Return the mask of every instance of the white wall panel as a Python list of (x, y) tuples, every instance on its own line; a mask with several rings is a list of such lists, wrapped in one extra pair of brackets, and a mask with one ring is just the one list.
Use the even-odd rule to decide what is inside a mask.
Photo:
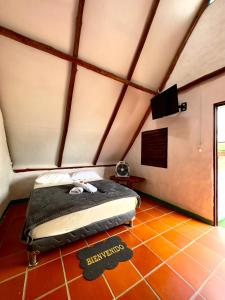
[(155, 17), (143, 50), (132, 79), (141, 84), (157, 90), (183, 38), (186, 33), (202, 1), (200, 0), (190, 0), (186, 1), (176, 0), (161, 0)]
[(63, 158), (63, 166), (72, 165), (88, 165), (92, 164), (93, 159), (104, 132), (105, 129), (117, 100), (119, 94), (122, 86), (121, 84), (117, 82), (82, 68), (78, 68), (78, 71), (75, 84), (72, 107), (71, 111), (69, 128)]
[[(156, 120), (152, 120), (151, 116), (146, 122), (126, 158), (134, 174), (146, 178), (145, 182), (140, 184), (140, 190), (156, 197), (193, 212), (213, 221), (213, 163), (213, 103), (224, 101), (225, 89), (225, 75), (213, 79), (180, 94), (179, 99), (185, 99), (188, 103), (188, 108), (186, 112), (166, 117)], [(141, 154), (141, 132), (158, 128), (168, 127), (168, 168), (160, 168), (149, 166), (143, 166), (140, 164)], [(203, 151), (199, 152), (199, 145)]]
[(174, 83), (178, 83), (178, 86), (181, 86), (218, 69), (225, 66), (225, 0), (217, 0), (209, 6), (199, 21), (179, 59), (177, 64), (169, 79), (167, 86), (169, 86)]
[(147, 109), (150, 104), (151, 95), (142, 92), (133, 88), (129, 87), (125, 96), (122, 104), (115, 120), (104, 145), (100, 156), (98, 162), (99, 164), (104, 163), (113, 163), (118, 162), (121, 158), (128, 146), (135, 132)]
[(75, 19), (78, 0), (4, 0), (0, 0), (0, 21), (1, 25), (25, 35), (29, 37), (45, 43), (64, 51), (71, 51), (71, 48), (75, 23)]
[(46, 171), (31, 171), (27, 172), (15, 173), (12, 174), (11, 185), (10, 191), (8, 196), (10, 200), (20, 199), (23, 198), (27, 198), (29, 197), (34, 185), (35, 180), (38, 176), (47, 172), (60, 173), (60, 172), (73, 174), (71, 173), (82, 171), (93, 171), (100, 175), (102, 177), (106, 179), (109, 179), (110, 175), (114, 175), (114, 167), (93, 167), (91, 168), (83, 168), (58, 170)]
[(9, 202), (9, 198), (8, 195), (11, 181), (13, 174), (12, 169), (11, 162), (8, 150), (4, 126), (1, 110), (0, 111), (0, 219)]
[(68, 75), (68, 63), (55, 57), (15, 42), (1, 36), (0, 41), (1, 45), (0, 52), (0, 72), (1, 76), (0, 97), (0, 103), (5, 121), (10, 151), (12, 155), (12, 159), (15, 167), (50, 166), (55, 164), (59, 142), (61, 135), (61, 129), (64, 112), (65, 97)]
[(80, 43), (79, 56), (88, 61), (106, 69), (117, 73), (121, 75), (126, 76), (138, 43), (140, 37), (150, 8), (152, 4), (153, 0), (104, 0), (99, 0), (95, 1), (86, 1), (84, 10), (82, 31)]

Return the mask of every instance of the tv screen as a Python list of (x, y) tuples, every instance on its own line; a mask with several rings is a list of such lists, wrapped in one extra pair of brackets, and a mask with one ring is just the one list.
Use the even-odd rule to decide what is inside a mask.
[(162, 118), (162, 117), (170, 115), (179, 112), (178, 101), (177, 89), (177, 85), (173, 85), (173, 86), (152, 98), (151, 102), (152, 112), (152, 118), (155, 119)]

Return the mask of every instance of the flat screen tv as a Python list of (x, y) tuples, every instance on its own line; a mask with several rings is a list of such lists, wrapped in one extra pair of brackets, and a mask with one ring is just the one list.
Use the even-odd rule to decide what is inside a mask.
[(179, 112), (178, 101), (177, 85), (173, 85), (173, 86), (169, 88), (161, 93), (157, 95), (151, 100), (152, 116), (153, 119), (157, 119), (166, 116)]

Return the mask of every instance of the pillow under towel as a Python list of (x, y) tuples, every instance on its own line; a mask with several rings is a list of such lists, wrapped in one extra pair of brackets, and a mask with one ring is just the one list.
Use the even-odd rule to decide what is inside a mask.
[(43, 184), (68, 184), (73, 182), (73, 181), (69, 173), (53, 173), (49, 172), (39, 176), (35, 181), (36, 183)]

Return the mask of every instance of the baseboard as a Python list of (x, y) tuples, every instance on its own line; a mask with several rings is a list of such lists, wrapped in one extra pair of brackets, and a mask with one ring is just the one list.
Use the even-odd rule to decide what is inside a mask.
[(152, 199), (157, 202), (166, 206), (167, 207), (172, 209), (178, 212), (184, 213), (183, 214), (195, 219), (199, 220), (205, 223), (210, 225), (214, 225), (212, 220), (207, 219), (197, 214), (187, 210), (163, 200), (151, 195), (138, 190), (137, 189), (137, 193), (146, 197)]
[(5, 209), (3, 213), (0, 217), (0, 224), (1, 224), (6, 214), (8, 209), (9, 209), (10, 206), (24, 203), (28, 202), (29, 199), (27, 198), (22, 198), (24, 199), (12, 200), (11, 200)]

